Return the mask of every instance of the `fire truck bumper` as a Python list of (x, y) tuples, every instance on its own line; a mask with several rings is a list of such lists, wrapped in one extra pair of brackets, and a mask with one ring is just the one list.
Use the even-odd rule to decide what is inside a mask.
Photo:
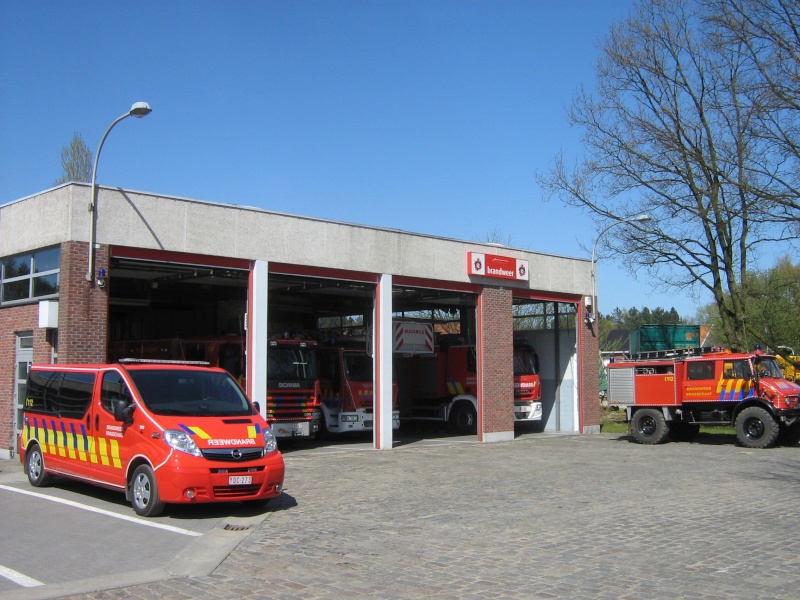
[(305, 437), (309, 437), (311, 433), (311, 421), (297, 421), (295, 422), (272, 422), (271, 427), (274, 435), (278, 438)]
[[(359, 431), (372, 431), (374, 423), (374, 416), (371, 410), (358, 410), (354, 412), (342, 412), (338, 415), (337, 422), (340, 432)], [(392, 429), (399, 429), (400, 425), (400, 420), (399, 411), (392, 411)]]
[(542, 406), (541, 402), (527, 402), (521, 403), (517, 402), (514, 407), (514, 421), (539, 421), (542, 417)]

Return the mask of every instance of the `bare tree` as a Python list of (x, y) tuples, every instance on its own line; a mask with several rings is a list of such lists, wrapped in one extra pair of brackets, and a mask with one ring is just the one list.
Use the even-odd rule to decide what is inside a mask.
[(747, 311), (746, 269), (761, 247), (795, 237), (787, 219), (792, 210), (784, 202), (776, 212), (778, 189), (775, 147), (763, 134), (764, 122), (771, 117), (763, 102), (755, 101), (759, 75), (745, 46), (720, 27), (705, 4), (691, 0), (642, 0), (627, 21), (614, 25), (601, 48), (595, 93), (578, 92), (569, 111), (570, 123), (584, 130), (585, 156), (574, 168), (568, 168), (564, 153), (557, 156), (552, 170), (537, 177), (547, 194), (588, 210), (598, 217), (597, 231), (602, 231), (609, 223), (647, 212), (654, 218), (647, 226), (631, 223), (613, 229), (599, 241), (603, 251), (621, 255), (630, 270), (643, 267), (668, 289), (704, 288), (710, 291), (719, 310), (724, 335), (733, 349), (746, 347), (745, 323)]
[(58, 185), (72, 181), (81, 182), (90, 182), (92, 174), (92, 155), (81, 135), (76, 131), (69, 146), (63, 147), (61, 151), (61, 161), (63, 172), (62, 176), (55, 181), (53, 185)]
[(760, 107), (761, 113), (753, 134), (763, 142), (764, 160), (748, 165), (756, 179), (768, 178), (771, 184), (766, 198), (775, 204), (775, 216), (796, 223), (800, 209), (800, 4), (795, 0), (711, 0), (709, 7), (709, 22), (718, 28), (717, 33), (722, 47), (735, 48), (744, 56), (744, 67), (748, 74), (748, 84), (742, 91), (751, 103)]

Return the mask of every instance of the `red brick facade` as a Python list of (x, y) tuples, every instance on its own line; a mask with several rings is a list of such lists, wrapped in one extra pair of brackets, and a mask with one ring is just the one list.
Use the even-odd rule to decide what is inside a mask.
[[(88, 261), (88, 244), (80, 242), (67, 242), (62, 245), (60, 283), (59, 338), (59, 363), (91, 363), (104, 362), (106, 358), (108, 323), (108, 287), (100, 287), (86, 280)], [(96, 251), (95, 275), (98, 269), (108, 269), (109, 248), (101, 245)]]
[(481, 336), (480, 353), (482, 379), (479, 383), (482, 412), (479, 418), (479, 437), (482, 441), (485, 434), (510, 432), (513, 438), (514, 425), (513, 404), (514, 393), (513, 384), (513, 307), (511, 290), (487, 287), (482, 290), (478, 304), (480, 326), (478, 331)]
[(580, 432), (585, 433), (599, 433), (601, 418), (599, 390), (600, 382), (599, 371), (600, 367), (599, 356), (599, 346), (597, 334), (597, 323), (591, 325), (587, 324), (584, 318), (579, 317), (578, 327), (579, 359), (580, 370), (579, 375), (579, 398)]
[[(33, 363), (50, 363), (57, 352), (57, 362), (104, 362), (106, 358), (108, 313), (107, 288), (101, 288), (86, 281), (88, 261), (88, 244), (78, 242), (66, 242), (61, 245), (59, 288), (59, 320), (57, 348), (53, 348), (52, 341), (56, 338), (46, 330), (38, 327), (39, 307), (38, 300), (27, 304), (0, 309), (0, 416), (0, 455), (10, 454), (14, 446), (13, 415), (17, 334), (29, 331), (33, 333)], [(102, 245), (96, 252), (97, 268), (108, 268), (108, 247)]]

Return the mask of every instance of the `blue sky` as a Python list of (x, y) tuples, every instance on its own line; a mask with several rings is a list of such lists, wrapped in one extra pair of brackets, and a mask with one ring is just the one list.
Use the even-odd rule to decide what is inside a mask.
[[(598, 40), (631, 9), (634, 0), (411, 0), (171, 1), (139, 0), (135, 2), (2, 0), (0, 8), (0, 205), (48, 188), (61, 175), (60, 152), (77, 130), (94, 152), (106, 127), (138, 100), (149, 102), (154, 112), (144, 119), (127, 119), (116, 126), (103, 147), (97, 178), (99, 184), (482, 242), (494, 233), (514, 247), (588, 259), (598, 230), (590, 217), (555, 200), (544, 202), (535, 178), (563, 147), (573, 158), (580, 154), (580, 132), (569, 128), (564, 111), (580, 85), (592, 87)], [(616, 261), (604, 259), (598, 263), (599, 308), (673, 306), (683, 315), (694, 315), (696, 299), (660, 293), (645, 279), (633, 280)]]

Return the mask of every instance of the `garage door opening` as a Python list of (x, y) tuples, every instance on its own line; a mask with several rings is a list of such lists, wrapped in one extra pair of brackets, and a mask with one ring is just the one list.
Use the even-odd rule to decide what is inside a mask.
[(144, 259), (128, 255), (127, 249), (114, 248), (112, 254), (109, 271), (109, 327), (108, 360), (112, 362), (124, 358), (202, 361), (225, 368), (244, 384), (245, 376), (245, 320), (247, 312), (248, 280), (249, 272), (247, 261), (223, 260), (217, 258), (160, 253), (158, 257)]
[(542, 418), (528, 424), (517, 422), (515, 428), (518, 435), (529, 432), (552, 431), (577, 431), (578, 426), (577, 349), (577, 307), (575, 303), (514, 297), (513, 313), (515, 340), (524, 340), (537, 350), (539, 364), (539, 378), (541, 385)]

